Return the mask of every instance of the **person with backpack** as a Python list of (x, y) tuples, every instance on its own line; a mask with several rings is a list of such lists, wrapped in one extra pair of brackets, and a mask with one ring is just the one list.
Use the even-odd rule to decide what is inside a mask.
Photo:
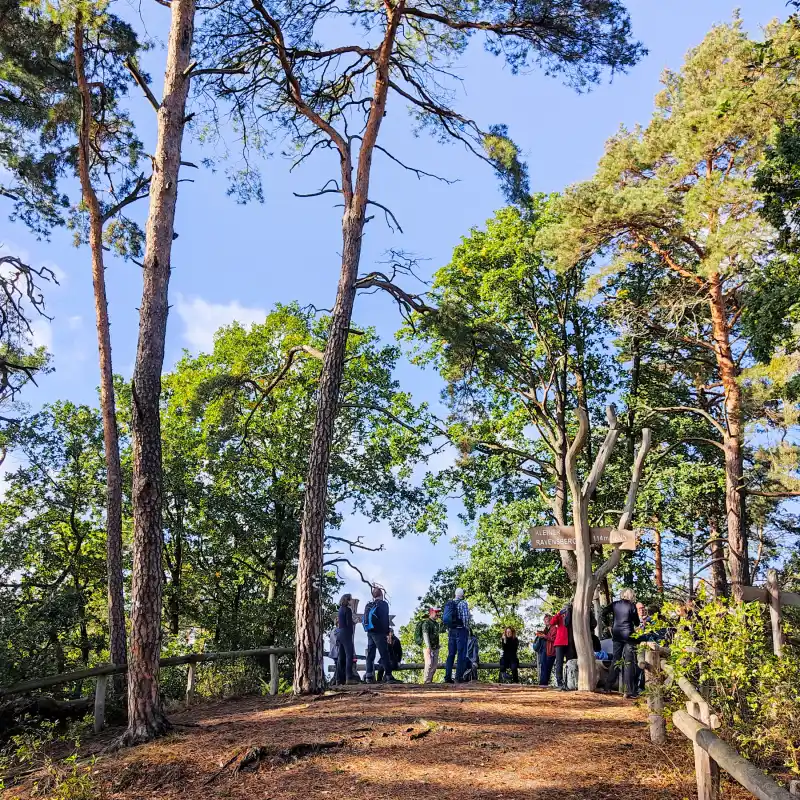
[[(444, 607), (442, 617), (443, 626), (448, 630), (448, 655), (445, 667), (445, 683), (453, 684), (459, 682), (467, 669), (467, 644), (470, 615), (468, 604), (464, 598), (464, 592), (463, 588), (456, 588), (455, 598), (448, 601)], [(454, 662), (456, 662), (456, 669), (457, 681), (452, 677)]]
[(533, 648), (538, 657), (539, 673), (539, 686), (548, 686), (550, 682), (555, 658), (555, 648), (554, 643), (556, 632), (555, 628), (551, 625), (552, 615), (544, 614), (544, 625), (543, 629), (536, 632), (536, 638)]
[(432, 606), (428, 612), (428, 616), (417, 624), (415, 631), (415, 641), (417, 645), (423, 648), (424, 660), (425, 664), (423, 678), (425, 684), (433, 683), (433, 678), (438, 667), (438, 663), (440, 644), (440, 627), (437, 617), (440, 610)]
[(373, 600), (364, 608), (363, 625), (368, 637), (364, 683), (373, 683), (375, 672), (374, 668), (376, 649), (379, 654), (385, 673), (383, 683), (395, 684), (400, 683), (392, 674), (392, 664), (387, 639), (389, 631), (389, 607), (384, 598), (384, 591), (377, 586), (372, 589)]

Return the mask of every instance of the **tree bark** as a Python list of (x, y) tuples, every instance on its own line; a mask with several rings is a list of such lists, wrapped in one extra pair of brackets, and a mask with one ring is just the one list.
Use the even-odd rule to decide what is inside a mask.
[(163, 481), (159, 407), (168, 310), (168, 286), (183, 132), (189, 79), (185, 74), (190, 62), (196, 0), (172, 0), (164, 95), (158, 114), (158, 132), (150, 191), (150, 207), (146, 228), (143, 295), (141, 304), (139, 336), (132, 388), (134, 555), (133, 559), (131, 656), (128, 677), (128, 727), (121, 744), (130, 745), (147, 741), (167, 731), (169, 724), (162, 710), (158, 682), (163, 581), (162, 485)]
[[(103, 232), (103, 220), (101, 207), (91, 179), (90, 166), (90, 150), (92, 117), (92, 97), (85, 73), (84, 38), (83, 21), (79, 12), (76, 18), (74, 38), (74, 51), (76, 78), (81, 99), (81, 115), (79, 133), (78, 168), (83, 200), (87, 208), (89, 217), (89, 240), (91, 255), (100, 374), (100, 400), (103, 429), (106, 470), (106, 539), (108, 616), (111, 662), (120, 666), (127, 663), (122, 554), (122, 480), (115, 403), (109, 317), (106, 291), (102, 236)], [(124, 684), (122, 676), (115, 676), (115, 686), (119, 692)]]
[(588, 517), (588, 504), (592, 491), (585, 497), (578, 478), (577, 461), (586, 441), (588, 433), (588, 416), (582, 407), (579, 411), (579, 430), (567, 454), (567, 477), (572, 498), (573, 523), (575, 531), (576, 582), (572, 613), (573, 624), (572, 628), (579, 667), (578, 674), (578, 691), (592, 691), (596, 686), (593, 649), (589, 627), (590, 612), (592, 607), (595, 584), (593, 577), (590, 528)]
[(724, 548), (719, 529), (716, 517), (712, 516), (709, 521), (710, 539), (710, 550), (712, 581), (715, 597), (724, 597), (728, 595), (729, 589), (727, 575), (725, 568), (725, 559)]
[(664, 592), (663, 571), (662, 540), (662, 535), (658, 521), (654, 530), (654, 550), (655, 572), (655, 581), (657, 589), (662, 596)]
[(726, 305), (719, 273), (712, 273), (709, 279), (709, 291), (715, 354), (725, 394), (726, 433), (723, 438), (726, 486), (726, 509), (730, 573), (733, 595), (738, 601), (742, 600), (742, 587), (750, 584), (748, 541), (745, 514), (745, 499), (743, 491), (743, 433), (742, 392), (738, 382), (739, 370), (732, 351)]
[(296, 586), (296, 650), (294, 684), (294, 694), (318, 693), (324, 689), (321, 611), (321, 587), (323, 568), (324, 532), (327, 513), (327, 489), (331, 448), (342, 380), (347, 341), (355, 296), (369, 188), (372, 157), (385, 110), (389, 84), (389, 66), (404, 3), (402, 0), (393, 9), (387, 5), (387, 26), (383, 41), (376, 57), (376, 75), (372, 102), (359, 153), (355, 184), (352, 189), (351, 162), (348, 144), (339, 144), (342, 167), (342, 190), (345, 208), (342, 221), (342, 261), (336, 300), (331, 317), (319, 386), (316, 416), (310, 451), (305, 492)]

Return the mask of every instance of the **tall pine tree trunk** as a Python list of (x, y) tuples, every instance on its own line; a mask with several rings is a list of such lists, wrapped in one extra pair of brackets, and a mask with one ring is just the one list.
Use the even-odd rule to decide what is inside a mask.
[[(92, 116), (92, 97), (85, 73), (84, 38), (83, 21), (80, 12), (75, 20), (74, 51), (76, 78), (81, 99), (81, 116), (79, 134), (78, 163), (82, 195), (89, 217), (89, 239), (91, 254), (100, 373), (100, 398), (106, 467), (106, 540), (108, 613), (111, 661), (117, 665), (125, 665), (127, 661), (122, 555), (122, 480), (115, 403), (110, 333), (102, 241), (103, 227), (102, 210), (91, 180), (90, 165), (90, 151)], [(119, 690), (124, 684), (120, 677), (114, 681)]]
[(389, 65), (404, 2), (392, 8), (387, 5), (387, 26), (383, 41), (376, 57), (376, 73), (372, 104), (360, 147), (355, 183), (353, 189), (349, 153), (340, 151), (342, 162), (342, 185), (345, 208), (342, 223), (342, 261), (336, 300), (331, 316), (318, 393), (317, 408), (306, 481), (296, 588), (296, 652), (293, 690), (297, 694), (318, 693), (325, 687), (322, 667), (323, 649), (321, 615), (321, 591), (325, 522), (327, 515), (327, 489), (331, 451), (343, 373), (347, 341), (355, 296), (368, 199), (373, 153), (385, 112), (389, 83)]
[(164, 95), (158, 114), (158, 130), (150, 192), (150, 207), (147, 221), (139, 336), (132, 388), (134, 553), (133, 561), (131, 655), (128, 676), (128, 728), (121, 742), (129, 745), (149, 740), (165, 732), (169, 726), (161, 706), (158, 680), (161, 631), (163, 576), (162, 486), (163, 481), (159, 407), (168, 310), (168, 286), (183, 132), (189, 80), (186, 74), (190, 61), (196, 0), (172, 0)]
[(748, 544), (743, 487), (744, 464), (743, 459), (743, 419), (741, 387), (738, 382), (739, 368), (733, 356), (726, 304), (721, 281), (719, 274), (713, 272), (709, 279), (709, 290), (715, 354), (725, 395), (726, 432), (723, 437), (725, 468), (728, 554), (733, 595), (738, 600), (742, 600), (742, 587), (750, 584)]

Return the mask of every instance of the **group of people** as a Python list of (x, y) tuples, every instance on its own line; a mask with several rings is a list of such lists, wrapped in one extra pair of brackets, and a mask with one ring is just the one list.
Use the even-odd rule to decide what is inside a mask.
[[(393, 670), (398, 667), (402, 659), (402, 645), (390, 627), (389, 608), (382, 589), (375, 587), (372, 591), (372, 599), (364, 609), (363, 622), (367, 635), (366, 669), (363, 682), (368, 683), (378, 682), (400, 683), (393, 675)], [(340, 685), (357, 684), (363, 683), (357, 672), (354, 642), (356, 625), (352, 607), (352, 594), (345, 594), (340, 598), (336, 628), (329, 647), (329, 653), (336, 662), (336, 683)], [(380, 658), (376, 669), (375, 658), (377, 653)]]
[[(445, 683), (454, 684), (476, 679), (479, 658), (477, 637), (471, 631), (472, 619), (464, 590), (459, 588), (443, 608), (431, 607), (426, 617), (417, 624), (414, 637), (424, 654), (423, 683), (432, 683), (439, 664), (443, 632), (447, 634), (447, 656), (445, 662)], [(633, 589), (625, 589), (619, 599), (604, 610), (603, 618), (610, 617), (611, 642), (604, 648), (596, 632), (596, 619), (592, 611), (590, 622), (591, 636), (596, 659), (608, 667), (600, 686), (609, 692), (617, 685), (619, 664), (623, 665), (624, 693), (626, 697), (636, 698), (644, 687), (644, 674), (635, 663), (636, 644), (658, 636), (649, 630), (650, 615), (643, 603), (637, 603)], [(537, 657), (539, 686), (549, 686), (555, 672), (556, 687), (564, 691), (577, 688), (577, 656), (573, 631), (573, 612), (571, 602), (555, 614), (545, 615), (543, 628), (536, 633), (533, 649)], [(402, 645), (390, 626), (389, 608), (382, 589), (375, 587), (363, 614), (363, 625), (367, 635), (366, 667), (363, 682), (399, 683), (393, 673), (402, 661)], [(357, 672), (354, 644), (355, 626), (351, 594), (344, 594), (339, 603), (337, 626), (332, 637), (330, 654), (336, 661), (336, 683), (341, 685), (363, 683)], [(501, 638), (500, 679), (505, 682), (519, 683), (519, 639), (514, 627), (506, 627)]]
[[(637, 603), (634, 591), (629, 588), (622, 592), (621, 599), (614, 602), (603, 611), (603, 619), (610, 618), (610, 652), (605, 649), (596, 632), (597, 622), (592, 612), (590, 622), (590, 628), (595, 658), (607, 667), (598, 687), (608, 692), (615, 689), (619, 677), (619, 665), (623, 664), (623, 681), (625, 698), (636, 698), (644, 688), (645, 674), (638, 667), (636, 657), (636, 647), (640, 642), (657, 639), (658, 634), (649, 630), (651, 620), (649, 611), (643, 603)], [(539, 685), (549, 686), (554, 667), (557, 688), (565, 691), (577, 688), (577, 656), (572, 626), (572, 605), (568, 604), (556, 615), (545, 615), (543, 630), (537, 631), (534, 649), (538, 654), (539, 674)]]
[[(373, 587), (371, 600), (364, 609), (362, 621), (367, 637), (366, 665), (363, 681), (357, 673), (354, 643), (356, 623), (352, 608), (352, 595), (345, 594), (340, 598), (336, 628), (331, 637), (328, 654), (336, 661), (335, 682), (340, 685), (380, 682), (387, 683), (399, 683), (393, 674), (402, 661), (402, 645), (390, 627), (388, 606), (381, 588)], [(415, 635), (424, 653), (424, 683), (431, 683), (439, 665), (442, 629), (446, 630), (448, 651), (445, 663), (445, 683), (460, 683), (477, 677), (477, 639), (471, 631), (471, 615), (463, 590), (458, 588), (454, 598), (446, 603), (443, 609), (430, 607), (427, 618), (419, 623)], [(376, 654), (380, 658), (376, 666)]]

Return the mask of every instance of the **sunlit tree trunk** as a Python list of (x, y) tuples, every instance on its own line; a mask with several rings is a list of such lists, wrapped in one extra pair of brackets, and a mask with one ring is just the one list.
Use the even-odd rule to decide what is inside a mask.
[(296, 650), (294, 692), (300, 694), (321, 692), (324, 687), (322, 663), (323, 651), (320, 596), (323, 567), (324, 532), (327, 510), (327, 487), (331, 452), (348, 336), (355, 295), (369, 192), (372, 157), (384, 114), (389, 86), (389, 65), (403, 6), (401, 1), (395, 8), (387, 7), (387, 26), (384, 39), (376, 57), (376, 75), (372, 104), (360, 147), (355, 182), (353, 186), (348, 143), (340, 154), (342, 161), (342, 184), (345, 209), (342, 222), (342, 261), (336, 300), (331, 316), (318, 393), (317, 410), (311, 445), (306, 483), (296, 588)]
[(733, 595), (738, 600), (742, 600), (742, 587), (750, 584), (748, 541), (745, 514), (744, 480), (742, 391), (738, 381), (739, 369), (733, 354), (725, 299), (719, 274), (713, 273), (709, 279), (709, 285), (713, 338), (716, 358), (725, 395), (726, 432), (723, 438), (726, 488), (726, 508), (729, 564)]
[(132, 388), (134, 554), (132, 587), (131, 644), (128, 691), (128, 728), (121, 742), (128, 745), (149, 740), (165, 732), (170, 727), (162, 710), (158, 683), (163, 582), (162, 488), (163, 480), (159, 407), (168, 310), (168, 287), (183, 133), (189, 84), (188, 70), (193, 36), (195, 0), (172, 0), (164, 94), (158, 113), (158, 130), (150, 192), (150, 207), (147, 221), (139, 336)]
[[(122, 552), (122, 481), (113, 378), (110, 332), (103, 252), (103, 219), (101, 207), (91, 179), (90, 166), (90, 153), (92, 117), (92, 93), (86, 78), (84, 48), (84, 23), (79, 12), (74, 29), (74, 51), (76, 79), (81, 99), (81, 116), (79, 132), (78, 168), (83, 200), (89, 215), (89, 240), (91, 255), (100, 373), (100, 402), (103, 428), (106, 469), (106, 541), (108, 614), (111, 662), (120, 666), (127, 663)], [(114, 680), (119, 689), (122, 685), (122, 681), (119, 677)]]

